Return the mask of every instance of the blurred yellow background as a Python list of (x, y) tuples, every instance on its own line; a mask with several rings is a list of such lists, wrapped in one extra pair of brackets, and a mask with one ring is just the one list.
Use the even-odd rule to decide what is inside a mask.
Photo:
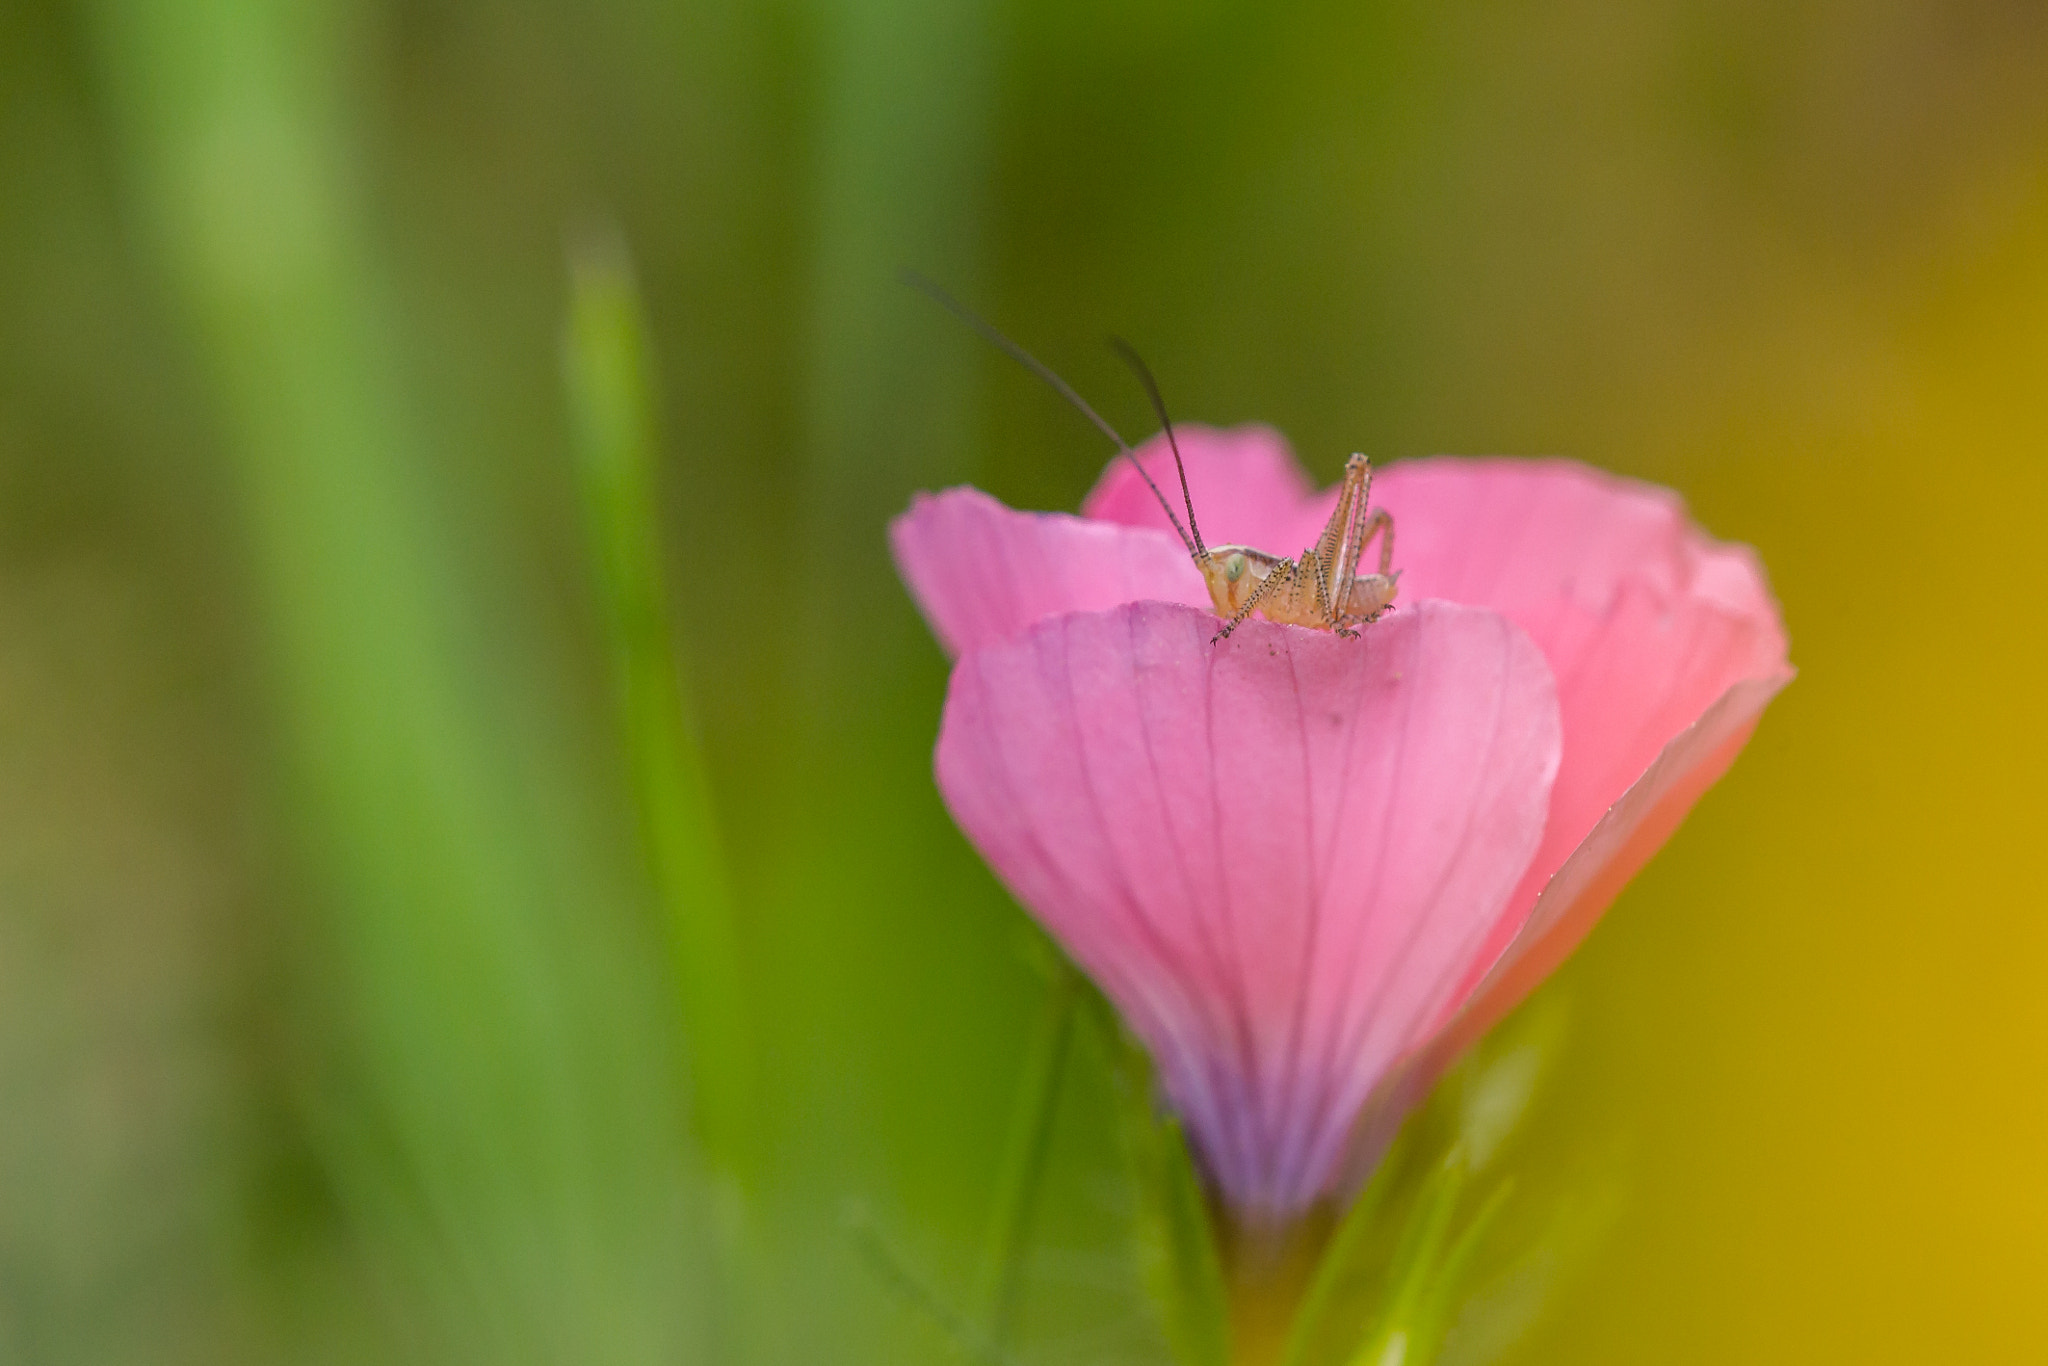
[[(868, 0), (586, 5), (413, 0), (279, 10), (227, 0), (24, 0), (0, 13), (0, 1307), (0, 1362), (385, 1361), (948, 1360), (953, 1349), (860, 1259), (848, 1222), (873, 1221), (945, 1297), (963, 1296), (1038, 990), (1022, 921), (945, 819), (927, 772), (945, 669), (886, 564), (881, 526), (916, 488), (971, 480), (1017, 506), (1073, 508), (1107, 454), (1074, 417), (895, 280), (914, 265), (974, 302), (1136, 433), (1145, 407), (1099, 339), (1131, 337), (1188, 419), (1275, 423), (1325, 480), (1348, 454), (1559, 453), (1676, 486), (1712, 532), (1758, 546), (1781, 596), (1800, 672), (1737, 765), (1551, 987), (1570, 1029), (1519, 1162), (1527, 1186), (1599, 1210), (1508, 1362), (1907, 1362), (2029, 1359), (2048, 1338), (2048, 899), (2039, 868), (2048, 736), (2048, 8), (2018, 0), (1583, 3)], [(685, 1227), (720, 1229), (730, 1206), (676, 1174), (668, 999), (616, 743), (557, 374), (566, 236), (614, 222), (635, 256), (660, 380), (662, 517), (672, 604), (728, 863), (760, 1080), (761, 1289), (721, 1292)], [(1123, 1213), (1098, 1070), (1076, 1065), (1027, 1283), (1022, 1361), (1164, 1360), (1113, 1236)], [(715, 588), (729, 565), (760, 573), (777, 610)]]

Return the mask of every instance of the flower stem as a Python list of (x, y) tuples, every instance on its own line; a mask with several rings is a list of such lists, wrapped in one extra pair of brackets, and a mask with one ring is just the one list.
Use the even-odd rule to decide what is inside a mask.
[(1280, 1232), (1233, 1229), (1227, 1236), (1226, 1253), (1232, 1366), (1276, 1366), (1292, 1358), (1293, 1328), (1316, 1285), (1318, 1268), (1325, 1262), (1333, 1228), (1329, 1211), (1318, 1207)]

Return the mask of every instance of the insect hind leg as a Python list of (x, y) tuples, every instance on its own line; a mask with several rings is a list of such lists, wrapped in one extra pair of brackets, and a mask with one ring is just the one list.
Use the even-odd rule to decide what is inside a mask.
[(1391, 514), (1386, 508), (1382, 507), (1373, 510), (1366, 519), (1362, 528), (1359, 544), (1361, 554), (1377, 535), (1380, 539), (1378, 573), (1383, 576), (1390, 573), (1394, 551), (1394, 522)]
[[(1301, 562), (1313, 570), (1316, 608), (1325, 624), (1340, 638), (1355, 639), (1358, 633), (1350, 628), (1346, 605), (1350, 591), (1350, 579), (1335, 589), (1331, 586), (1328, 570), (1320, 557), (1310, 553)], [(1339, 601), (1340, 593), (1345, 601)]]

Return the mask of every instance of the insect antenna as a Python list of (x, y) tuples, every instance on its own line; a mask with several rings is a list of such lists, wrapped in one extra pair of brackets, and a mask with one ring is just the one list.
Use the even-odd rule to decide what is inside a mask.
[(1188, 523), (1193, 542), (1192, 551), (1198, 559), (1206, 558), (1207, 553), (1197, 525), (1184, 466), (1171, 421), (1155, 378), (1134, 347), (1120, 337), (1111, 336), (1110, 345), (1138, 376), (1161, 422), (1174, 459), (1188, 515)]
[[(1189, 553), (1199, 560), (1207, 557), (1198, 538), (1183, 527), (1167, 499), (1122, 436), (1049, 367), (929, 279), (911, 270), (901, 275), (902, 282), (921, 291), (966, 323), (986, 340), (1032, 372), (1105, 434), (1131, 463), (1159, 503)], [(1191, 500), (1189, 504), (1190, 524), (1193, 518)], [(1183, 489), (1185, 495), (1185, 477), (1182, 473)]]

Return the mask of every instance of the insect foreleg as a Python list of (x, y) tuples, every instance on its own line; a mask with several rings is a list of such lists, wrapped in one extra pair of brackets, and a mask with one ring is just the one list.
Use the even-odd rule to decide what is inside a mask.
[(1330, 581), (1328, 569), (1319, 555), (1312, 552), (1304, 555), (1302, 562), (1312, 567), (1314, 582), (1314, 608), (1328, 622), (1333, 623), (1337, 620), (1339, 609)]
[(1292, 561), (1281, 560), (1277, 563), (1255, 588), (1235, 614), (1211, 639), (1211, 644), (1228, 637), (1276, 587), (1284, 579), (1291, 582), (1296, 574), (1296, 564)]

